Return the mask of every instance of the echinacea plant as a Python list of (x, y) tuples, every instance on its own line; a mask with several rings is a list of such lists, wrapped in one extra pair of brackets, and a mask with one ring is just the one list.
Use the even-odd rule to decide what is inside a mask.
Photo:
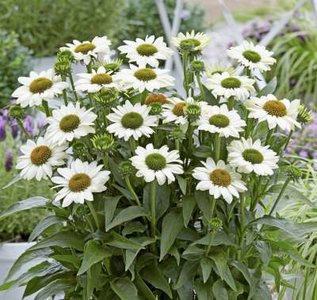
[[(216, 72), (206, 77), (200, 51), (210, 42), (206, 34), (191, 32), (173, 37), (172, 42), (179, 50), (183, 64), (183, 89), (176, 93), (173, 77), (158, 67), (173, 54), (162, 39), (153, 36), (126, 42), (118, 50), (130, 60), (130, 66), (122, 68), (120, 59), (112, 60), (109, 40), (105, 37), (97, 37), (90, 41), (75, 41), (60, 49), (54, 69), (20, 78), (21, 87), (15, 92), (16, 106), (36, 108), (46, 113), (47, 125), (40, 135), (22, 146), (17, 164), (21, 179), (45, 180), (56, 192), (54, 199), (46, 199), (40, 196), (24, 200), (1, 213), (0, 219), (22, 210), (44, 207), (52, 213), (38, 224), (29, 239), (36, 242), (15, 263), (0, 290), (25, 285), (24, 297), (36, 293), (36, 300), (62, 295), (63, 299), (150, 299), (271, 299), (273, 292), (291, 284), (283, 276), (283, 269), (291, 258), (305, 263), (296, 250), (299, 242), (316, 227), (315, 223), (296, 224), (276, 216), (275, 208), (284, 201), (283, 194), (296, 173), (296, 158), (283, 155), (294, 131), (302, 125), (298, 118), (300, 100), (277, 99), (273, 94), (276, 87), (275, 79), (259, 91), (254, 71), (267, 71), (275, 61), (272, 52), (248, 42), (229, 50), (228, 54), (239, 62), (241, 72)], [(72, 63), (85, 63), (88, 72), (72, 76)], [(35, 265), (21, 275), (21, 268), (26, 261)], [(276, 200), (269, 205), (272, 196)]]

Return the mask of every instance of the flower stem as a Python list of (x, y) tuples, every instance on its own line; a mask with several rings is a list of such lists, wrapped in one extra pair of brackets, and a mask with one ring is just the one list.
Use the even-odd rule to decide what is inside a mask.
[(131, 184), (129, 175), (125, 176), (125, 181), (128, 188), (134, 199), (139, 206), (141, 206), (140, 200), (139, 199), (133, 188)]
[(49, 117), (51, 114), (50, 110), (48, 106), (48, 102), (44, 100), (42, 103), (43, 106), (45, 111), (46, 116)]
[(215, 148), (215, 161), (218, 162), (220, 158), (221, 144), (221, 139), (219, 134), (215, 134), (215, 142), (214, 140), (215, 144), (214, 146)]
[(189, 95), (188, 93), (189, 89), (188, 85), (187, 72), (188, 54), (187, 51), (183, 51), (182, 56), (183, 59), (182, 60), (183, 67), (184, 81), (184, 88), (186, 92), (187, 97)]
[(150, 202), (151, 220), (151, 227), (152, 237), (155, 238), (156, 226), (156, 180), (153, 180), (150, 185)]
[(86, 201), (87, 204), (93, 217), (96, 224), (97, 229), (100, 230), (100, 227), (98, 217), (93, 205), (91, 201)]
[[(206, 252), (206, 255), (208, 255), (210, 251), (212, 243), (214, 238), (214, 234), (215, 234), (214, 228), (212, 228), (211, 235), (209, 240), (208, 245)], [(210, 196), (209, 198), (211, 202), (211, 210), (210, 215), (211, 219), (213, 218), (215, 206), (216, 206), (216, 199), (215, 201), (214, 197)]]
[(74, 81), (73, 79), (72, 72), (69, 72), (69, 78), (71, 85), (76, 101), (80, 100), (78, 98), (78, 97), (77, 93), (75, 89)]
[(205, 98), (205, 93), (203, 85), (201, 81), (201, 78), (199, 73), (196, 73), (196, 76), (199, 87), (201, 94), (201, 99), (204, 100)]
[(284, 148), (284, 152), (288, 146), (289, 143), (292, 135), (293, 134), (293, 130), (291, 130), (288, 135)]
[(271, 216), (282, 197), (285, 191), (287, 186), (289, 183), (291, 179), (289, 178), (287, 178), (284, 183), (278, 196), (276, 200), (270, 210), (269, 215), (270, 216)]
[[(64, 104), (67, 105), (68, 104), (67, 93), (65, 89), (64, 89), (62, 93), (63, 95)], [(66, 82), (66, 76), (64, 75), (62, 75), (62, 80)]]
[(28, 131), (26, 130), (24, 126), (22, 121), (20, 120), (22, 119), (17, 119), (17, 122), (20, 128), (23, 132), (25, 135), (27, 139), (31, 139), (32, 138)]

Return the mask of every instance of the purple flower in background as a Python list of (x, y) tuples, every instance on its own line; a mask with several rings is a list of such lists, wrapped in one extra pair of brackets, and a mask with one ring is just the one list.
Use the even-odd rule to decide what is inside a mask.
[(6, 136), (6, 123), (7, 123), (5, 118), (1, 115), (0, 116), (0, 141), (1, 141), (5, 140)]
[(28, 133), (32, 136), (34, 131), (33, 124), (33, 118), (29, 115), (27, 116), (26, 117), (23, 122), (24, 127)]
[(306, 158), (308, 158), (309, 154), (306, 150), (302, 149), (299, 153), (300, 156)]
[(16, 120), (13, 119), (11, 120), (10, 121), (11, 134), (14, 139), (17, 138), (19, 130), (19, 128)]
[(13, 154), (12, 150), (7, 150), (5, 154), (5, 169), (7, 172), (11, 171), (13, 164)]

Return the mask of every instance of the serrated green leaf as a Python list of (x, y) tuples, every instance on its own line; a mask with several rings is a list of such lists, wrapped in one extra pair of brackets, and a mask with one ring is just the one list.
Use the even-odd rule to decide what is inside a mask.
[(46, 207), (47, 204), (49, 200), (43, 197), (32, 197), (18, 202), (14, 204), (8, 208), (3, 211), (0, 215), (0, 220), (2, 220), (4, 218), (16, 213), (34, 208), (37, 208)]
[(64, 218), (58, 217), (51, 215), (41, 220), (36, 226), (30, 235), (29, 240), (29, 241), (33, 241), (35, 239), (40, 235), (47, 229), (52, 226), (58, 224), (60, 224), (66, 220), (68, 220)]
[(119, 214), (115, 216), (111, 223), (109, 223), (106, 227), (106, 231), (108, 231), (113, 228), (123, 223), (134, 219), (142, 216), (146, 216), (147, 214), (144, 209), (144, 208), (137, 206), (130, 206), (125, 209), (121, 210)]
[(182, 198), (183, 217), (184, 221), (184, 225), (186, 228), (189, 222), (193, 211), (196, 205), (196, 203), (194, 195), (187, 195)]
[(164, 217), (162, 224), (162, 231), (160, 245), (160, 259), (161, 261), (168, 252), (172, 246), (178, 234), (181, 230), (183, 227), (183, 221), (182, 212), (179, 210), (172, 210), (171, 212)]
[(84, 257), (80, 268), (77, 275), (80, 275), (84, 273), (93, 265), (101, 261), (105, 258), (111, 256), (111, 252), (110, 252), (98, 242), (93, 240), (89, 240), (85, 245), (84, 253)]
[(140, 300), (138, 296), (138, 294), (137, 290), (135, 286), (128, 277), (124, 277), (126, 278), (117, 278), (111, 281), (110, 285), (113, 291), (118, 295), (121, 300)]
[(78, 234), (73, 231), (62, 231), (43, 239), (29, 249), (30, 250), (43, 249), (43, 248), (56, 246), (63, 247), (67, 247), (82, 251), (84, 248), (84, 240), (82, 236)]

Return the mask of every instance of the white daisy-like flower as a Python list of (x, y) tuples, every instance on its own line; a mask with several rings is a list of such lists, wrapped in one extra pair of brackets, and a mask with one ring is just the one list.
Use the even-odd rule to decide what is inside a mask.
[(72, 162), (70, 168), (58, 168), (57, 171), (60, 176), (52, 177), (52, 181), (57, 185), (53, 188), (61, 188), (57, 193), (54, 200), (55, 203), (62, 200), (62, 207), (66, 207), (72, 204), (73, 202), (76, 203), (84, 204), (84, 201), (94, 201), (93, 193), (99, 193), (104, 191), (108, 188), (105, 185), (109, 179), (110, 171), (102, 170), (103, 165), (97, 165), (97, 161), (91, 162), (93, 163), (83, 162), (77, 158), (76, 160)]
[(206, 113), (203, 114), (199, 120), (198, 130), (207, 131), (211, 133), (219, 133), (220, 137), (225, 137), (227, 138), (231, 136), (237, 138), (239, 137), (239, 132), (243, 131), (243, 127), (246, 126), (245, 121), (241, 119), (240, 115), (234, 110), (229, 111), (227, 105), (224, 104), (220, 106), (210, 106), (206, 109)]
[(216, 163), (214, 161), (212, 158), (208, 158), (206, 162), (202, 162), (204, 167), (196, 167), (193, 171), (193, 177), (199, 181), (196, 187), (196, 190), (207, 191), (216, 199), (223, 197), (226, 202), (230, 204), (234, 197), (239, 198), (239, 193), (246, 191), (247, 189), (244, 182), (241, 179), (241, 175), (233, 170), (229, 165), (227, 165), (221, 160)]
[(132, 164), (137, 170), (136, 177), (143, 177), (146, 182), (151, 182), (156, 179), (159, 185), (163, 185), (167, 179), (168, 184), (176, 180), (174, 174), (183, 174), (183, 168), (181, 164), (182, 162), (179, 156), (179, 152), (176, 150), (169, 151), (168, 147), (165, 145), (159, 149), (155, 149), (152, 144), (147, 144), (145, 148), (138, 146), (135, 152), (137, 154), (131, 158)]
[(67, 43), (66, 46), (68, 47), (61, 47), (61, 51), (66, 50), (70, 51), (73, 55), (74, 59), (78, 61), (83, 61), (87, 66), (91, 61), (93, 59), (98, 59), (103, 60), (107, 57), (110, 57), (111, 52), (110, 49), (111, 41), (105, 36), (101, 37), (95, 37), (91, 42), (87, 41), (81, 42), (77, 40), (73, 40), (73, 43)]
[(229, 74), (228, 72), (224, 72), (220, 74), (216, 73), (206, 80), (206, 88), (210, 89), (215, 97), (222, 96), (226, 98), (235, 97), (239, 100), (244, 100), (248, 98), (255, 90), (253, 85), (255, 82), (254, 80), (246, 76), (241, 76)]
[(277, 60), (272, 57), (273, 52), (269, 51), (263, 46), (259, 45), (255, 45), (251, 42), (247, 41), (242, 41), (244, 42), (240, 45), (229, 48), (227, 51), (228, 56), (232, 58), (237, 60), (243, 66), (252, 70), (256, 69), (260, 71), (268, 71), (272, 68), (269, 67), (274, 64)]
[(196, 113), (198, 117), (203, 114), (207, 111), (208, 103), (203, 101), (198, 101), (200, 102), (195, 101), (191, 96), (185, 100), (176, 97), (172, 97), (168, 99), (168, 103), (164, 104), (162, 112), (163, 123), (173, 123), (177, 124), (184, 125), (188, 123), (188, 113), (192, 112)]
[(124, 105), (112, 108), (113, 112), (106, 117), (113, 123), (107, 127), (108, 132), (113, 134), (118, 137), (128, 141), (131, 136), (136, 140), (143, 136), (149, 137), (154, 131), (151, 127), (157, 126), (158, 118), (154, 116), (149, 115), (151, 107), (137, 103), (134, 105), (129, 101), (127, 100)]
[(57, 146), (52, 140), (45, 137), (39, 137), (37, 141), (28, 140), (26, 144), (21, 146), (22, 155), (18, 157), (17, 162), (16, 168), (21, 170), (20, 175), (24, 179), (30, 180), (34, 178), (39, 181), (42, 179), (46, 179), (52, 176), (53, 168), (54, 167), (60, 166), (65, 164), (65, 160), (68, 156), (65, 151), (67, 147), (66, 145)]
[(77, 76), (82, 79), (80, 79), (75, 82), (75, 86), (76, 90), (84, 92), (93, 93), (97, 92), (104, 88), (116, 88), (117, 84), (115, 83), (111, 74), (111, 72), (107, 72), (105, 68), (101, 66), (96, 70), (92, 70), (92, 73), (83, 73), (77, 74)]
[(241, 140), (235, 140), (227, 147), (228, 153), (228, 161), (233, 167), (237, 167), (239, 172), (245, 173), (249, 173), (253, 172), (259, 175), (264, 176), (273, 175), (273, 170), (278, 168), (277, 164), (279, 159), (276, 153), (267, 146), (262, 146), (259, 139), (253, 142), (251, 138), (247, 139), (242, 138)]
[(122, 85), (126, 88), (132, 88), (139, 91), (140, 93), (145, 90), (152, 91), (167, 87), (173, 86), (175, 78), (168, 74), (169, 70), (146, 68), (138, 67), (131, 64), (129, 69), (124, 69), (112, 76), (116, 79), (120, 81)]
[(97, 115), (91, 111), (93, 109), (86, 110), (85, 108), (81, 108), (78, 102), (74, 105), (75, 104), (70, 103), (66, 106), (62, 106), (58, 109), (52, 111), (52, 116), (47, 119), (49, 125), (47, 129), (47, 137), (58, 144), (62, 144), (66, 142), (70, 142), (75, 139), (80, 138), (87, 135), (91, 133), (95, 133), (95, 129), (93, 128), (94, 122), (97, 117)]
[(188, 47), (192, 46), (194, 51), (199, 51), (203, 49), (203, 48), (207, 46), (210, 40), (209, 36), (208, 36), (204, 33), (199, 32), (197, 33), (196, 34), (194, 30), (191, 32), (186, 32), (186, 34), (180, 33), (176, 36), (178, 37), (173, 37), (171, 41), (172, 41), (173, 45), (178, 48), (187, 48), (188, 50)]
[(134, 62), (141, 67), (146, 67), (146, 65), (156, 68), (159, 66), (159, 60), (166, 60), (172, 55), (173, 51), (167, 47), (165, 42), (163, 40), (163, 36), (156, 39), (154, 35), (147, 37), (144, 40), (139, 38), (134, 41), (125, 40), (124, 42), (126, 45), (121, 46), (118, 48), (121, 53), (126, 55), (130, 62)]
[(56, 75), (52, 69), (48, 69), (50, 70), (40, 72), (39, 74), (31, 70), (29, 77), (19, 77), (18, 80), (22, 85), (13, 92), (12, 97), (17, 98), (16, 102), (21, 105), (21, 107), (33, 106), (37, 106), (41, 105), (43, 100), (48, 101), (52, 100), (58, 95), (62, 93), (68, 86), (67, 82), (62, 81), (61, 76)]
[(297, 122), (297, 116), (299, 111), (300, 103), (298, 99), (291, 101), (287, 99), (278, 100), (274, 95), (270, 94), (259, 98), (253, 97), (245, 102), (246, 107), (250, 112), (248, 117), (256, 119), (260, 122), (266, 121), (270, 130), (279, 126), (282, 130), (291, 131), (296, 127), (300, 128), (301, 126), (299, 122)]

